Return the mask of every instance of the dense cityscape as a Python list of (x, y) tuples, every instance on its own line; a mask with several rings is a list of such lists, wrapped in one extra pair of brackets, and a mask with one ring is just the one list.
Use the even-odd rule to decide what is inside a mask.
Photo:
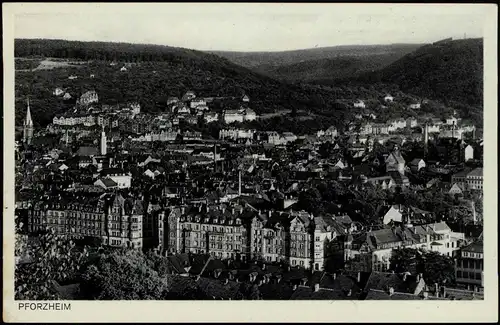
[[(483, 127), (452, 102), (447, 103), (383, 86), (363, 92), (335, 92), (336, 105), (346, 112), (342, 118), (294, 107), (271, 111), (263, 109), (262, 93), (240, 85), (225, 92), (183, 84), (174, 89), (162, 88), (164, 98), (158, 107), (139, 98), (122, 98), (99, 85), (107, 79), (147, 73), (153, 78), (162, 72), (137, 61), (114, 59), (78, 61), (79, 53), (70, 61), (61, 53), (57, 58), (16, 58), (17, 73), (24, 74), (16, 84), (16, 114), (20, 122), (16, 138), (16, 299), (109, 299), (308, 300), (483, 300)], [(30, 84), (33, 71), (44, 73), (38, 80), (56, 75), (40, 97)], [(50, 114), (43, 114), (43, 100), (56, 104)], [(444, 40), (430, 46), (438, 47), (461, 41)], [(216, 78), (203, 78), (208, 85)]]

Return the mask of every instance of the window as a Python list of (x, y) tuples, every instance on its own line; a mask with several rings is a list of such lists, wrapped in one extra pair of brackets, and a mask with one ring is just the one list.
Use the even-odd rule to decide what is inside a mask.
[(295, 266), (296, 264), (296, 260), (292, 260), (292, 265)]
[(315, 263), (315, 270), (319, 270), (319, 264), (317, 263)]
[(301, 266), (304, 266), (304, 261), (301, 260), (300, 263)]
[(316, 241), (320, 241), (320, 237), (318, 237), (320, 236), (316, 237), (315, 241), (316, 239)]
[(464, 278), (468, 279), (469, 277), (469, 272), (465, 271), (463, 273), (463, 278)]
[(475, 273), (475, 279), (477, 280), (481, 280), (481, 273)]

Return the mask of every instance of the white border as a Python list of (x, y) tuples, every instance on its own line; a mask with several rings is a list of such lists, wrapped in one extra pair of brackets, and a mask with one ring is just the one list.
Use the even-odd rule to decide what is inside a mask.
[[(497, 232), (497, 159), (496, 154), (497, 128), (497, 6), (492, 4), (466, 5), (390, 4), (328, 4), (345, 8), (354, 6), (364, 13), (385, 12), (396, 10), (413, 10), (418, 13), (429, 9), (441, 11), (455, 9), (459, 6), (482, 7), (484, 11), (484, 113), (485, 118), (484, 183), (484, 217), (485, 289), (484, 301), (282, 301), (234, 301), (230, 302), (194, 301), (118, 301), (114, 302), (98, 301), (72, 301), (72, 311), (18, 311), (18, 303), (13, 300), (14, 240), (13, 210), (14, 206), (14, 143), (13, 139), (14, 113), (14, 70), (13, 49), (14, 15), (19, 13), (66, 12), (118, 12), (142, 12), (157, 4), (122, 3), (118, 4), (55, 3), (3, 3), (4, 84), (4, 154), (3, 269), (3, 316), (5, 322), (116, 322), (120, 321), (133, 322), (231, 322), (285, 322), (358, 322), (362, 321), (379, 322), (498, 322)], [(303, 13), (327, 4), (192, 4), (186, 4), (168, 4), (171, 12), (173, 8), (207, 13), (223, 6), (229, 10), (245, 10), (249, 8), (256, 12), (277, 12), (285, 6), (294, 6)]]

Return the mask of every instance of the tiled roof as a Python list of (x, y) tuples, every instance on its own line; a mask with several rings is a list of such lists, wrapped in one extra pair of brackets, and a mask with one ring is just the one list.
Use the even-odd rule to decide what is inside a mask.
[(382, 272), (372, 272), (368, 280), (364, 289), (365, 293), (371, 290), (382, 290), (380, 291), (388, 290), (391, 286), (395, 292), (413, 294), (418, 286), (417, 277), (410, 275), (406, 275), (406, 279), (403, 274), (390, 273)]
[(366, 300), (419, 300), (423, 299), (416, 295), (405, 293), (394, 292), (391, 296), (388, 292), (380, 290), (371, 289), (368, 293), (365, 299)]

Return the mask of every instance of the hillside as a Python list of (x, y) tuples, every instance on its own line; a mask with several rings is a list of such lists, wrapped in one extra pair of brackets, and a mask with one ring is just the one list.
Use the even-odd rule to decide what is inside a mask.
[(267, 68), (266, 74), (275, 78), (292, 82), (298, 81), (309, 82), (316, 82), (333, 81), (349, 77), (355, 77), (367, 72), (371, 72), (383, 68), (401, 58), (401, 53), (389, 53), (385, 54), (377, 54), (366, 56), (341, 56), (336, 58), (328, 59), (309, 60), (304, 62), (287, 65), (283, 65), (276, 68)]
[(379, 71), (372, 73), (368, 73), (359, 78), (359, 81), (372, 84), (378, 82), (390, 82), (398, 85), (402, 91), (447, 102), (455, 102), (470, 105), (482, 105), (483, 99), (483, 39), (466, 39), (424, 46)]
[[(15, 57), (25, 59), (30, 58), (46, 63), (50, 70), (44, 68), (36, 69), (29, 65), (21, 65), (22, 70), (16, 71), (15, 95), (16, 99), (16, 124), (21, 125), (24, 117), (26, 98), (30, 97), (32, 113), (35, 124), (42, 127), (50, 123), (54, 116), (71, 108), (75, 98), (91, 88), (98, 92), (101, 103), (112, 104), (138, 100), (145, 112), (156, 112), (164, 110), (168, 96), (181, 96), (186, 90), (194, 90), (201, 96), (239, 96), (245, 92), (251, 99), (251, 106), (258, 114), (287, 110), (303, 110), (329, 116), (335, 123), (341, 123), (343, 114), (348, 111), (346, 107), (335, 104), (338, 97), (343, 96), (343, 92), (327, 90), (322, 87), (303, 85), (288, 85), (239, 66), (215, 55), (197, 51), (163, 46), (98, 42), (83, 42), (56, 40), (30, 40), (20, 39), (15, 41)], [(57, 87), (65, 88), (74, 98), (66, 102), (51, 93)], [(129, 69), (121, 73), (120, 68), (126, 64)], [(346, 96), (355, 98), (356, 94), (351, 92)], [(116, 61), (117, 65), (110, 65), (111, 61)], [(68, 79), (72, 75), (78, 79)]]
[(339, 46), (315, 48), (299, 50), (275, 52), (220, 52), (216, 51), (209, 52), (226, 58), (232, 62), (259, 72), (272, 74), (273, 71), (281, 67), (303, 63), (310, 61), (333, 59), (342, 57), (361, 58), (369, 60), (370, 57), (381, 57), (394, 58), (390, 63), (421, 46), (417, 44), (392, 44), (390, 45), (359, 45)]

